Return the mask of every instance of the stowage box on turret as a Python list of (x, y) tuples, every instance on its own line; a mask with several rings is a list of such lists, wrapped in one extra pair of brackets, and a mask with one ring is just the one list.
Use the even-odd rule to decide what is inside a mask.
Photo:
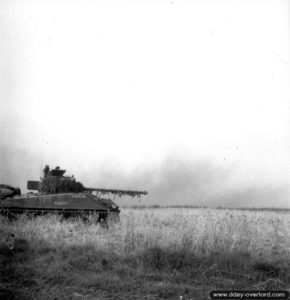
[(120, 211), (118, 205), (110, 199), (101, 197), (101, 195), (110, 194), (121, 196), (127, 195), (133, 197), (139, 197), (148, 193), (146, 191), (122, 190), (98, 188), (90, 188), (84, 187), (82, 183), (76, 181), (75, 176), (64, 176), (65, 170), (62, 170), (58, 167), (50, 170), (49, 166), (45, 166), (43, 172), (43, 176), (40, 181), (27, 181), (27, 190), (37, 191), (34, 193), (29, 193), (25, 195), (19, 195), (19, 193), (12, 193), (4, 197), (0, 197), (0, 209), (2, 214), (10, 215), (19, 214), (27, 212), (31, 212), (35, 214), (55, 213), (60, 213), (65, 216), (73, 216), (78, 215), (82, 216), (92, 214), (97, 215), (97, 221), (115, 221), (119, 220), (119, 215)]

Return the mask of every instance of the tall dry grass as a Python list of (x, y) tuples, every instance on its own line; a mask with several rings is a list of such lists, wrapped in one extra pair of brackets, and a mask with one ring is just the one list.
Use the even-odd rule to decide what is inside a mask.
[(10, 223), (2, 218), (0, 232), (3, 237), (12, 233), (19, 237), (26, 238), (34, 247), (49, 246), (60, 248), (71, 245), (90, 245), (99, 249), (123, 255), (131, 254), (149, 248), (155, 247), (168, 248), (176, 250), (185, 249), (204, 254), (215, 252), (241, 251), (246, 252), (255, 257), (280, 258), (290, 257), (290, 219), (288, 214), (271, 212), (200, 209), (172, 209), (145, 210), (126, 209), (121, 212), (121, 221), (117, 224), (110, 224), (109, 229), (105, 230), (93, 222), (85, 223), (77, 219), (68, 220), (61, 222), (60, 217), (56, 215), (33, 218), (22, 216), (15, 222)]
[[(11, 280), (23, 280), (22, 275), (31, 274), (31, 278), (35, 278), (31, 285), (35, 292), (40, 286), (45, 291), (43, 295), (38, 294), (39, 299), (48, 297), (48, 292), (65, 298), (72, 293), (72, 286), (82, 289), (95, 291), (88, 295), (95, 299), (122, 299), (122, 295), (134, 299), (176, 299), (179, 294), (192, 299), (197, 295), (198, 300), (207, 297), (210, 289), (219, 288), (266, 288), (273, 287), (288, 288), (290, 283), (290, 219), (288, 214), (268, 211), (246, 211), (203, 209), (150, 209), (139, 210), (126, 208), (122, 211), (119, 224), (110, 224), (107, 230), (94, 223), (93, 217), (88, 223), (75, 219), (62, 221), (59, 216), (48, 216), (33, 218), (22, 216), (14, 223), (0, 217), (0, 234), (2, 241), (11, 246), (16, 258), (22, 253), (21, 260), (11, 260), (16, 268), (8, 277), (12, 274)], [(2, 262), (8, 259), (2, 252)], [(7, 271), (11, 265), (1, 267)], [(67, 287), (69, 292), (59, 293)], [(126, 284), (122, 283), (125, 277)], [(31, 254), (28, 258), (27, 253)]]

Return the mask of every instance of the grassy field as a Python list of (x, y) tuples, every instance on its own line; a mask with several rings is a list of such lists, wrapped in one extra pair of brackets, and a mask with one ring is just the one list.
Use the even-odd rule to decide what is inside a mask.
[(0, 216), (0, 299), (177, 299), (209, 299), (209, 291), (216, 289), (290, 289), (290, 222), (289, 213), (265, 211), (249, 211), (202, 209), (179, 209), (175, 208), (139, 210), (126, 208), (122, 210), (120, 223), (112, 225), (105, 229), (91, 222), (85, 223), (79, 220), (71, 220), (61, 221), (58, 216), (46, 216), (33, 219), (23, 216), (16, 221), (10, 223)]

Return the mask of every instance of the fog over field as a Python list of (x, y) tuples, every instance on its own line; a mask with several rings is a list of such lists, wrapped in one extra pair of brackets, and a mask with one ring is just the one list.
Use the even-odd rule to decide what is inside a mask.
[[(86, 186), (111, 188), (148, 190), (149, 194), (141, 200), (141, 204), (226, 206), (235, 207), (290, 207), (290, 185), (289, 52), (289, 1), (283, 1), (162, 1), (71, 1), (4, 1), (0, 2), (0, 137), (0, 182), (20, 187), (26, 193), (26, 180), (38, 180), (45, 164), (66, 169), (68, 175), (73, 175)], [(120, 199), (119, 204), (139, 204), (139, 200)]]
[[(120, 167), (115, 167), (109, 164), (100, 166), (100, 168), (93, 166), (84, 171), (78, 162), (71, 170), (67, 170), (68, 175), (73, 175), (87, 187), (100, 187), (122, 189), (136, 189), (149, 191), (148, 195), (144, 196), (140, 199), (124, 197), (120, 199), (116, 198), (116, 202), (120, 205), (193, 205), (215, 207), (219, 206), (230, 207), (270, 207), (289, 208), (289, 184), (281, 178), (280, 181), (268, 181), (259, 178), (247, 176), (243, 177), (238, 177), (234, 166), (224, 166), (215, 164), (205, 160), (195, 161), (187, 161), (182, 157), (175, 156), (172, 154), (158, 164), (140, 167), (130, 172), (126, 172)], [(26, 156), (25, 162), (27, 162), (27, 154), (15, 151), (12, 155), (7, 153), (7, 158), (2, 165), (1, 172), (3, 182), (18, 186), (21, 182), (22, 191), (26, 191), (26, 179), (38, 180), (40, 175), (41, 170), (39, 164), (30, 157), (30, 163), (26, 163), (22, 165), (23, 160), (20, 161), (19, 157)]]

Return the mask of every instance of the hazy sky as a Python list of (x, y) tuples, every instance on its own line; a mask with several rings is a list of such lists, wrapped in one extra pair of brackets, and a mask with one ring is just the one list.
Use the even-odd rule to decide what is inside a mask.
[(0, 0), (0, 138), (0, 182), (25, 187), (26, 179), (38, 179), (44, 164), (59, 165), (89, 185), (147, 188), (151, 193), (149, 203), (157, 202), (162, 198), (165, 203), (209, 201), (215, 205), (226, 203), (230, 205), (290, 206), (290, 147), (289, 56), (290, 50), (289, 1), (221, 1), (137, 1), (8, 1)]

